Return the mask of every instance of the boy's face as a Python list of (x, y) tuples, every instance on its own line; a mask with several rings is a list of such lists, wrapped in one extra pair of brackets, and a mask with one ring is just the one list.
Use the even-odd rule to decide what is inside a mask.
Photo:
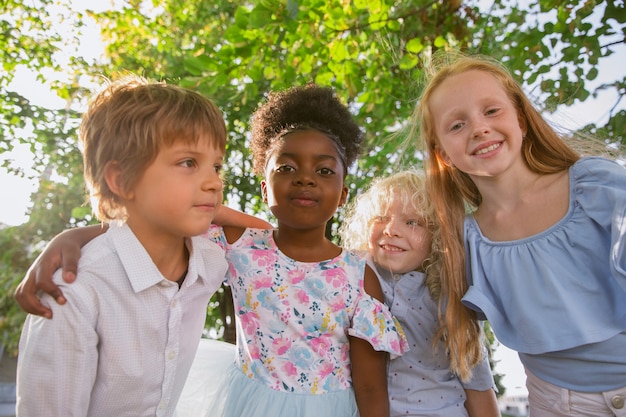
[(265, 180), (261, 183), (264, 198), (281, 227), (285, 226), (298, 229), (325, 227), (326, 223), (335, 213), (339, 205), (344, 204), (347, 196), (347, 188), (344, 183), (344, 166), (335, 143), (324, 134), (315, 130), (307, 130), (290, 133), (286, 135), (268, 158)]
[(400, 199), (392, 198), (386, 212), (375, 218), (370, 227), (369, 236), (369, 251), (376, 263), (392, 272), (401, 274), (420, 269), (430, 253), (431, 247), (431, 236), (427, 227), (420, 218), (405, 209)]
[(153, 238), (163, 238), (168, 236), (177, 238), (197, 235), (207, 231), (222, 200), (223, 183), (220, 176), (225, 150), (213, 147), (213, 141), (203, 138), (197, 144), (175, 143), (171, 146), (161, 148), (155, 160), (149, 165), (132, 190), (127, 193), (124, 203), (128, 213), (128, 223), (138, 237)]

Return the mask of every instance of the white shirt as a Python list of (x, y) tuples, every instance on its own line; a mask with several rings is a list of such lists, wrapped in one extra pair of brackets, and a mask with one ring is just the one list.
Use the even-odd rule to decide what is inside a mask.
[(222, 249), (206, 239), (192, 237), (188, 243), (190, 256), (188, 273), (179, 291), (177, 283), (165, 279), (127, 225), (112, 225), (106, 234), (99, 236), (83, 248), (76, 283), (64, 284), (58, 270), (53, 280), (62, 287), (68, 304), (60, 306), (47, 294), (41, 300), (53, 310), (53, 320), (30, 315), (26, 319), (19, 347), (17, 383), (17, 415), (21, 417), (59, 416), (104, 417), (172, 416), (186, 379), (204, 326), (208, 301), (223, 281), (227, 266)]

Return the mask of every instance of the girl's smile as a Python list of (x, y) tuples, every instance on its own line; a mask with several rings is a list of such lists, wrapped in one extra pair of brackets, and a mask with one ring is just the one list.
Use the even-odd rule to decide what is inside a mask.
[(510, 99), (496, 78), (490, 74), (482, 71), (472, 70), (447, 78), (433, 93), (429, 104), (439, 145), (439, 152), (445, 161), (470, 175), (487, 176), (496, 176), (511, 166), (522, 162), (520, 151), (525, 130), (525, 123), (519, 115)]

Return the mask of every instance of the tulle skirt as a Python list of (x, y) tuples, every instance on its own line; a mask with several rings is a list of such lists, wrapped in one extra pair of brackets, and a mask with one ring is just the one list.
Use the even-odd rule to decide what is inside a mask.
[(208, 339), (201, 339), (193, 362), (175, 412), (174, 417), (188, 417), (217, 416), (216, 411), (221, 404), (220, 399), (222, 395), (217, 392), (222, 390), (226, 379), (226, 374), (235, 361), (236, 349), (235, 345), (220, 341)]
[(175, 416), (180, 417), (351, 417), (359, 417), (354, 394), (352, 389), (317, 395), (287, 393), (274, 390), (246, 376), (235, 365), (235, 346), (224, 342), (202, 340), (178, 405)]

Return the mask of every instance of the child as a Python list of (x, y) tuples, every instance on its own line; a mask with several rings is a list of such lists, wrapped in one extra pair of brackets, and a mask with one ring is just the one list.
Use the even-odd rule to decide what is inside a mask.
[[(424, 91), (415, 115), (428, 151), (427, 187), (442, 225), (442, 238), (447, 260), (441, 275), (449, 300), (460, 300), (490, 322), (499, 341), (518, 352), (526, 371), (531, 416), (624, 416), (626, 394), (626, 216), (626, 170), (614, 161), (596, 156), (582, 157), (566, 144), (535, 109), (520, 87), (502, 65), (486, 58), (462, 57), (439, 69)], [(465, 203), (474, 208), (462, 224)], [(450, 334), (466, 330), (448, 328)]]
[(348, 169), (357, 157), (363, 135), (347, 108), (334, 95), (332, 90), (311, 85), (270, 95), (267, 102), (254, 113), (251, 145), (256, 173), (264, 173), (262, 193), (278, 223), (275, 231), (232, 227), (212, 228), (210, 234), (225, 250), (229, 268), (226, 279), (232, 289), (237, 317), (237, 361), (231, 368), (220, 395), (221, 407), (204, 410), (207, 416), (265, 417), (351, 416), (389, 416), (386, 376), (387, 352), (400, 355), (407, 349), (406, 341), (396, 328), (392, 317), (382, 301), (382, 291), (374, 273), (366, 264), (365, 257), (341, 249), (325, 237), (326, 224), (339, 206), (345, 203), (348, 191), (345, 182)]
[[(499, 416), (493, 385), (493, 380), (487, 355), (483, 353), (482, 358), (473, 356), (473, 352), (481, 352), (480, 334), (473, 325), (465, 331), (477, 334), (467, 352), (446, 353), (452, 348), (445, 346), (446, 337), (441, 337), (438, 308), (443, 305), (439, 277), (442, 258), (438, 228), (433, 209), (425, 192), (423, 175), (415, 171), (404, 171), (374, 181), (368, 190), (354, 200), (344, 218), (341, 229), (342, 241), (346, 247), (369, 251), (383, 291), (386, 303), (402, 326), (411, 350), (390, 362), (387, 370), (391, 416), (418, 416), (443, 417), (466, 416), (478, 417)], [(456, 367), (451, 366), (451, 357), (458, 359), (454, 363)]]
[(31, 315), (27, 317), (20, 340), (17, 376), (17, 416), (71, 416), (172, 415), (195, 353), (204, 326), (207, 303), (222, 282), (227, 266), (222, 250), (211, 242), (194, 236), (207, 230), (222, 199), (221, 169), (226, 139), (225, 124), (218, 107), (197, 93), (166, 84), (150, 83), (140, 77), (128, 77), (110, 85), (92, 100), (82, 120), (79, 137), (83, 148), (85, 179), (90, 190), (95, 215), (102, 221), (113, 221), (107, 232), (90, 242), (82, 251), (77, 283), (66, 286), (56, 273), (55, 282), (62, 287), (67, 305), (60, 307), (45, 293), (40, 301), (54, 312), (54, 321)]

